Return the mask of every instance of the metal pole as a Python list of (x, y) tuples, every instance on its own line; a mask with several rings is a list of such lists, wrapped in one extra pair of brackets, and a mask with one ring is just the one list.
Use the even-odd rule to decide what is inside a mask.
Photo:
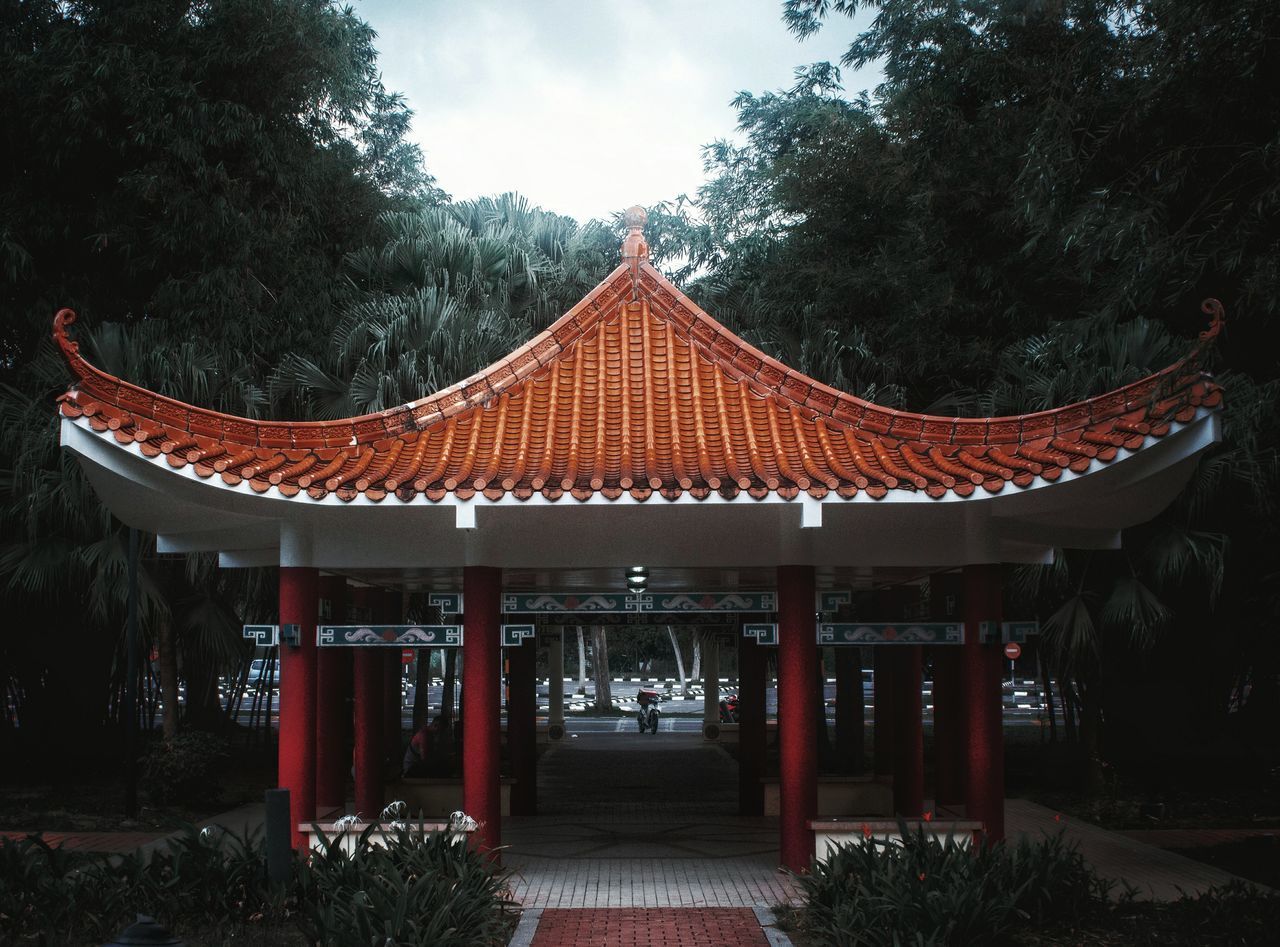
[[(125, 745), (125, 815), (129, 820), (137, 817), (137, 721), (136, 717), (138, 674), (138, 562), (139, 538), (137, 529), (130, 526), (128, 549), (128, 582), (126, 648), (126, 680), (124, 705)], [(165, 707), (165, 713), (176, 713), (177, 708)]]

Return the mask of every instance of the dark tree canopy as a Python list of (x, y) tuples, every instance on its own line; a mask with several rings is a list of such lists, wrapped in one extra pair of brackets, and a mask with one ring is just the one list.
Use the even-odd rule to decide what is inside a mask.
[[(261, 380), (282, 351), (313, 348), (333, 323), (343, 255), (368, 239), (377, 216), (389, 207), (438, 199), (416, 148), (404, 140), (409, 117), (400, 99), (381, 88), (371, 28), (329, 0), (223, 0), (181, 3), (170, 0), (5, 3), (1, 24), (5, 67), (0, 72), (5, 130), (1, 153), (5, 329), (2, 343), (13, 366), (46, 336), (54, 308), (71, 305), (94, 322), (160, 320), (173, 324), (172, 338), (197, 338)], [(146, 375), (137, 381), (166, 388), (173, 380)]]
[(961, 387), (982, 386), (1000, 348), (1060, 321), (1091, 313), (1122, 321), (1139, 314), (1160, 320), (1181, 335), (1200, 327), (1199, 300), (1219, 296), (1231, 312), (1233, 365), (1270, 375), (1280, 283), (1280, 176), (1276, 174), (1280, 127), (1280, 9), (1265, 0), (1112, 2), (1089, 0), (975, 0), (951, 2), (787, 0), (785, 19), (801, 35), (818, 29), (828, 16), (870, 7), (875, 19), (847, 50), (845, 66), (880, 63), (886, 80), (871, 96), (848, 99), (840, 93), (838, 70), (826, 63), (801, 69), (791, 90), (737, 97), (744, 147), (720, 141), (706, 150), (711, 182), (701, 195), (708, 228), (697, 235), (694, 252), (711, 267), (706, 294), (740, 308), (747, 323), (801, 313), (871, 331), (882, 356), (900, 365), (910, 403), (921, 408)]

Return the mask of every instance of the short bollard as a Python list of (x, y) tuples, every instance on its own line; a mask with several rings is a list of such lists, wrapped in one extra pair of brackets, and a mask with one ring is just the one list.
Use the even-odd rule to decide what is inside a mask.
[(290, 824), (290, 793), (288, 789), (270, 789), (265, 792), (265, 838), (267, 879), (270, 884), (283, 887), (289, 883), (291, 871), (292, 847), (292, 828)]
[(106, 947), (133, 947), (137, 945), (151, 945), (151, 947), (184, 947), (183, 942), (175, 938), (163, 927), (147, 916), (138, 913), (135, 922), (118, 935), (115, 940), (103, 946)]

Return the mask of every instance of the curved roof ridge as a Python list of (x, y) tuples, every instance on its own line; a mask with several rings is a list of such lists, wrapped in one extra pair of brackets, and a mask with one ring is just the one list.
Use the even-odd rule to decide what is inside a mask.
[(363, 443), (421, 428), (489, 400), (553, 361), (560, 352), (592, 329), (632, 286), (630, 267), (623, 263), (554, 323), (502, 359), (464, 379), (424, 397), (383, 411), (333, 420), (271, 421), (230, 415), (173, 399), (116, 377), (89, 362), (80, 354), (79, 344), (68, 335), (67, 328), (78, 320), (75, 311), (65, 307), (54, 316), (53, 337), (79, 385), (106, 402), (146, 413), (148, 405), (154, 405), (153, 419), (180, 421), (182, 413), (211, 430), (221, 422), (226, 440), (251, 446), (264, 441), (247, 437), (247, 427), (265, 431), (270, 442), (280, 438), (273, 436), (281, 426), (305, 433), (297, 442), (325, 441), (317, 446), (341, 446)]
[[(1062, 406), (1016, 415), (983, 418), (958, 416), (950, 417), (888, 408), (826, 384), (771, 357), (733, 332), (692, 301), (650, 264), (641, 263), (640, 284), (677, 327), (690, 334), (704, 348), (714, 353), (713, 358), (730, 364), (747, 379), (803, 408), (873, 434), (928, 440), (941, 436), (953, 443), (986, 443), (988, 438), (1004, 438), (1016, 428), (1017, 440), (1033, 439), (1057, 431), (1060, 417), (1096, 419), (1095, 409), (1109, 411), (1119, 392), (1141, 397), (1159, 388), (1159, 380), (1198, 367), (1204, 349), (1217, 338), (1225, 324), (1224, 306), (1215, 298), (1203, 300), (1201, 310), (1212, 318), (1208, 327), (1199, 334), (1198, 342), (1182, 360), (1121, 388)], [(988, 425), (988, 433), (976, 441), (980, 425)]]
[(117, 378), (86, 362), (67, 330), (76, 314), (64, 308), (54, 319), (54, 336), (76, 380), (59, 405), (63, 415), (173, 468), (191, 465), (200, 477), (291, 496), (398, 499), (488, 496), (615, 498), (628, 491), (636, 498), (750, 494), (867, 496), (878, 500), (892, 491), (920, 491), (935, 498), (1056, 480), (1065, 469), (1080, 473), (1140, 447), (1220, 404), (1222, 391), (1202, 370), (1203, 351), (1223, 329), (1223, 310), (1215, 299), (1203, 303), (1212, 323), (1185, 358), (1132, 384), (1074, 404), (1028, 414), (994, 418), (947, 417), (892, 410), (830, 387), (769, 356), (714, 320), (650, 265), (640, 228), (631, 218), (622, 263), (554, 324), (491, 366), (428, 397), (383, 411), (334, 421), (257, 421), (184, 404)]

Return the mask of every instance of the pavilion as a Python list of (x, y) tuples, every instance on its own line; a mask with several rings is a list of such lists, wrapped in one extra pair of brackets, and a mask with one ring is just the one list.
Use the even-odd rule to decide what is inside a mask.
[[(920, 694), (922, 646), (934, 649), (938, 749), (936, 799), (961, 807), (995, 839), (1003, 837), (1000, 563), (1051, 562), (1055, 548), (1116, 548), (1121, 530), (1156, 515), (1185, 484), (1200, 453), (1219, 440), (1221, 391), (1203, 371), (1203, 352), (1223, 324), (1220, 304), (1205, 302), (1213, 324), (1185, 359), (1135, 384), (1058, 410), (1000, 418), (949, 418), (890, 410), (821, 384), (752, 347), (702, 311), (648, 263), (644, 210), (632, 208), (620, 266), (554, 325), (491, 367), (430, 397), (376, 414), (333, 422), (260, 421), (220, 414), (149, 392), (89, 365), (67, 332), (75, 313), (59, 311), (53, 334), (75, 378), (61, 401), (61, 444), (76, 453), (97, 493), (123, 523), (157, 534), (160, 552), (217, 552), (224, 568), (279, 565), (281, 650), (279, 783), (290, 790), (294, 824), (343, 801), (347, 765), (334, 747), (342, 704), (335, 698), (355, 677), (356, 808), (367, 815), (380, 807), (379, 742), (387, 731), (383, 680), (401, 645), (458, 645), (462, 655), (464, 809), (482, 823), (480, 845), (500, 845), (500, 664), (504, 646), (511, 662), (508, 738), (521, 811), (535, 810), (534, 634), (599, 612), (750, 613), (757, 621), (739, 641), (744, 714), (739, 735), (744, 811), (750, 812), (765, 750), (763, 645), (777, 644), (781, 862), (802, 870), (814, 853), (819, 643), (883, 644), (886, 735), (891, 735), (895, 805), (902, 816), (919, 815), (924, 800)], [(861, 591), (946, 571), (951, 605), (910, 628), (817, 621)], [(402, 626), (398, 600), (374, 599), (368, 628), (323, 626), (323, 614), (341, 621), (346, 576), (368, 585), (431, 590), (456, 625)], [(627, 595), (625, 569), (647, 566), (652, 589)]]

